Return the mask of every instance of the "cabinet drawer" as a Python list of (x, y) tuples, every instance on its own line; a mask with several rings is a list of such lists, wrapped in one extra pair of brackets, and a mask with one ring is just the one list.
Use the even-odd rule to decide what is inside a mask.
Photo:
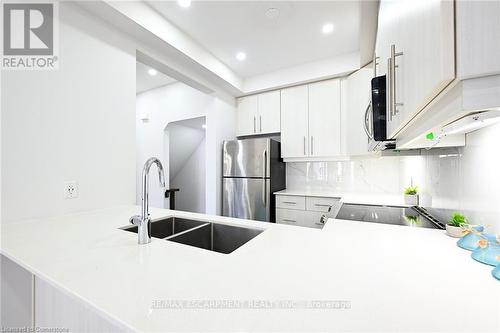
[(301, 196), (293, 196), (281, 195), (277, 195), (276, 198), (276, 207), (279, 208), (295, 209), (300, 210), (305, 210), (306, 204), (305, 205), (306, 198)]
[(300, 225), (304, 223), (305, 219), (305, 211), (288, 209), (283, 209), (277, 208), (276, 211), (276, 223), (283, 224), (296, 225)]
[(276, 208), (276, 223), (283, 224), (300, 226), (303, 227), (316, 228), (320, 229), (324, 226), (320, 223), (320, 219), (323, 214), (320, 212), (311, 212), (300, 210), (284, 209)]
[(306, 208), (308, 211), (323, 212), (328, 212), (329, 207), (332, 206), (332, 213), (334, 213), (339, 207), (340, 209), (340, 199), (338, 198), (316, 197), (307, 197), (306, 200)]

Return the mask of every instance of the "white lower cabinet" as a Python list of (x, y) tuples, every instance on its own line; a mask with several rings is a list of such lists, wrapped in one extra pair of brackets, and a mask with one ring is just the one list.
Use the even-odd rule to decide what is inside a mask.
[(325, 213), (329, 212), (329, 215), (336, 215), (341, 205), (340, 198), (322, 197), (306, 197), (306, 210), (309, 211), (321, 212)]
[(132, 332), (132, 330), (104, 314), (89, 304), (66, 292), (39, 278), (35, 278), (35, 295), (34, 297), (35, 327), (49, 327), (66, 329), (70, 332)]
[(322, 217), (332, 206), (330, 215), (335, 215), (340, 208), (341, 203), (339, 198), (315, 197), (281, 195), (277, 194), (276, 203), (276, 223), (321, 229), (324, 225), (320, 222)]
[(294, 225), (298, 226), (314, 228), (322, 228), (323, 225), (319, 222), (323, 213), (317, 212), (311, 212), (303, 210), (282, 209), (278, 208), (276, 210), (276, 222), (282, 224)]

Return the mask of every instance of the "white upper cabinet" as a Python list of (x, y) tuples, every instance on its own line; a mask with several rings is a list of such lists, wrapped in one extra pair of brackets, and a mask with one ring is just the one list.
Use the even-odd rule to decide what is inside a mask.
[(327, 157), (340, 155), (341, 128), (340, 123), (341, 100), (340, 89), (340, 80), (330, 80), (316, 83), (309, 85), (309, 155), (312, 157)]
[(462, 79), (473, 78), (475, 77), (500, 74), (500, 1), (455, 1), (456, 23), (456, 30), (457, 78)]
[(238, 99), (237, 103), (238, 135), (239, 136), (253, 135), (257, 133), (258, 102), (257, 94), (252, 96), (244, 97)]
[(331, 80), (284, 89), (281, 92), (281, 131), (282, 157), (290, 159), (333, 157), (341, 155), (341, 99), (340, 80)]
[(282, 157), (287, 158), (307, 157), (309, 153), (308, 106), (308, 86), (304, 85), (281, 90), (281, 147)]
[(273, 91), (271, 92), (244, 97), (238, 99), (238, 112), (237, 116), (238, 120), (238, 136), (244, 136), (260, 134), (280, 133), (280, 110), (281, 104), (279, 91)]
[(365, 155), (369, 153), (368, 146), (369, 144), (368, 137), (365, 131), (365, 114), (371, 99), (371, 93), (370, 86), (374, 73), (372, 67), (365, 67), (352, 74), (342, 81), (342, 111), (341, 115), (342, 123), (342, 155)]
[(259, 94), (258, 96), (259, 124), (259, 133), (279, 133), (281, 129), (280, 122), (280, 113), (281, 107), (280, 94), (280, 90)]
[(376, 50), (379, 63), (377, 75), (387, 74), (387, 113), (388, 137), (392, 138), (396, 137), (399, 131), (455, 78), (454, 19), (454, 2), (443, 0), (426, 0), (416, 1), (395, 0), (391, 1), (382, 1), (380, 5)]

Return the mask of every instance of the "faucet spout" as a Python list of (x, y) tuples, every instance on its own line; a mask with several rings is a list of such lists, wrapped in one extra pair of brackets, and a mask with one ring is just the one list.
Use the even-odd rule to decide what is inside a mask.
[(149, 215), (149, 202), (148, 198), (149, 190), (149, 172), (152, 165), (156, 164), (158, 170), (159, 176), (159, 180), (161, 187), (165, 187), (165, 181), (164, 170), (162, 165), (158, 158), (152, 157), (147, 160), (143, 168), (142, 177), (142, 190), (141, 215), (137, 215), (130, 218), (131, 223), (138, 226), (138, 240), (139, 244), (148, 244), (151, 240), (151, 221)]

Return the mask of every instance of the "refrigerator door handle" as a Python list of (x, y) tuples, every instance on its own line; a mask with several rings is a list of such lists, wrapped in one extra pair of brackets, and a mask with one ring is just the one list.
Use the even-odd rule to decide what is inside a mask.
[(263, 203), (266, 208), (267, 206), (267, 191), (266, 187), (267, 179), (267, 148), (263, 153), (263, 180), (262, 193)]
[(263, 151), (263, 178), (267, 178), (267, 149)]
[(266, 186), (267, 188), (266, 183), (267, 183), (266, 179), (263, 180), (262, 191), (263, 203), (264, 207), (267, 207), (267, 191)]

